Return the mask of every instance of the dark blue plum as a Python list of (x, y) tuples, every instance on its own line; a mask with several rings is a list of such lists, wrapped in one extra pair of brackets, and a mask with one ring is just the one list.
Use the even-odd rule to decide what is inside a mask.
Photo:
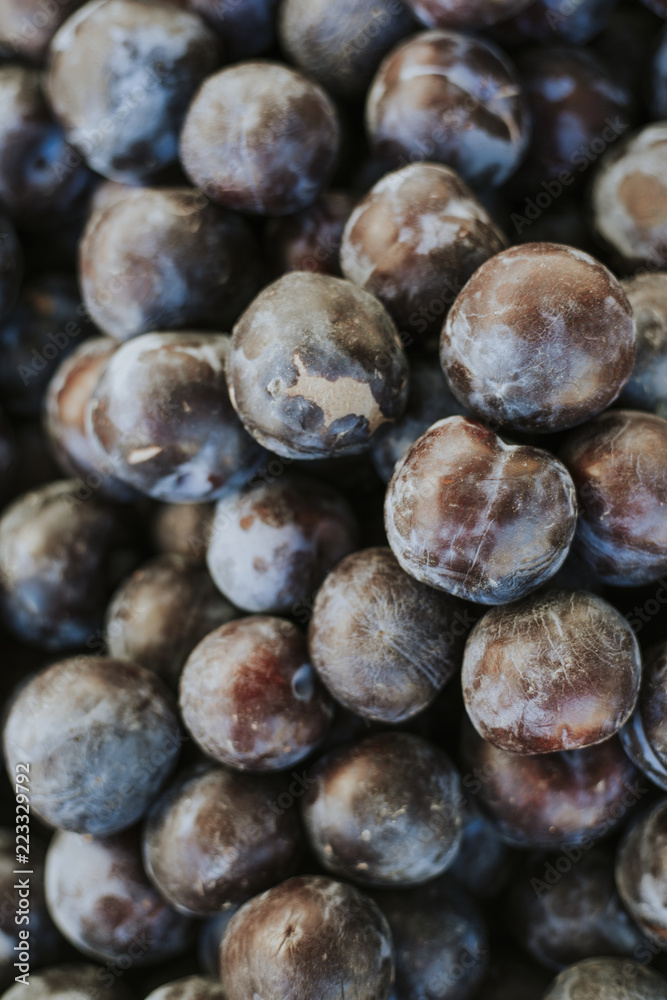
[(27, 642), (52, 650), (64, 650), (87, 644), (89, 649), (99, 647), (104, 611), (115, 586), (136, 564), (134, 527), (123, 509), (98, 498), (89, 487), (74, 480), (56, 480), (22, 496), (6, 508), (0, 520), (0, 611), (8, 629)]
[(278, 0), (188, 0), (188, 6), (201, 15), (214, 31), (221, 37), (226, 58), (230, 61), (236, 61), (260, 54), (271, 48), (275, 39), (275, 17)]
[(141, 818), (176, 765), (182, 740), (172, 694), (153, 673), (132, 663), (102, 657), (80, 656), (54, 664), (37, 674), (20, 689), (10, 706), (4, 730), (4, 752), (9, 773), (13, 775), (17, 763), (30, 762), (30, 800), (32, 811), (51, 825), (80, 833), (107, 836), (129, 827)]
[(485, 924), (475, 903), (465, 890), (447, 876), (423, 886), (400, 892), (375, 892), (371, 895), (388, 920), (392, 933), (396, 958), (396, 994), (401, 997), (422, 997), (428, 1000), (465, 1000), (473, 996), (484, 976), (488, 961), (488, 948)]
[(81, 303), (75, 276), (64, 273), (53, 272), (41, 274), (28, 280), (20, 293), (17, 303), (0, 327), (0, 394), (5, 409), (13, 415), (24, 416), (40, 415), (49, 382), (61, 362), (95, 330)]

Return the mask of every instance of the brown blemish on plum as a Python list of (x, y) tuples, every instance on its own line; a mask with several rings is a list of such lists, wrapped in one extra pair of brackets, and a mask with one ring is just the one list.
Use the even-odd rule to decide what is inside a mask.
[(652, 229), (658, 224), (667, 220), (667, 190), (664, 184), (652, 175), (637, 171), (623, 178), (618, 188), (619, 196), (638, 227), (642, 229)]
[(295, 354), (293, 360), (298, 373), (296, 383), (284, 390), (287, 397), (300, 396), (317, 405), (322, 411), (324, 422), (330, 426), (337, 420), (355, 414), (367, 420), (370, 434), (390, 418), (385, 416), (375, 399), (369, 384), (353, 378), (343, 377), (333, 380), (323, 376), (309, 374), (300, 356)]

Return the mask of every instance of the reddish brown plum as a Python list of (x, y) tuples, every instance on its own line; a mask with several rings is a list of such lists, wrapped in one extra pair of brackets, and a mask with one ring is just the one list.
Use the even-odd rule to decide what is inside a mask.
[(667, 993), (667, 979), (657, 972), (627, 958), (607, 957), (599, 958), (595, 957), (579, 962), (560, 973), (544, 995), (543, 1000), (597, 1000), (601, 998), (617, 1000), (663, 1000)]
[(257, 214), (285, 215), (299, 211), (312, 203), (329, 180), (337, 160), (340, 138), (340, 127), (335, 107), (324, 91), (304, 76), (281, 64), (267, 61), (239, 63), (207, 78), (190, 105), (181, 136), (181, 160), (187, 176), (207, 197), (227, 208)]
[(319, 862), (328, 871), (364, 885), (394, 887), (416, 885), (430, 880), (443, 873), (452, 863), (461, 839), (463, 797), (458, 773), (444, 752), (415, 735), (395, 732), (380, 734), (336, 749), (322, 757), (309, 773), (309, 787), (303, 799), (303, 816), (310, 844)]
[(275, 39), (274, 21), (278, 0), (187, 0), (187, 5), (199, 14), (221, 38), (225, 57), (233, 62), (260, 54), (271, 48)]
[(474, 627), (466, 643), (462, 672), (463, 693), (468, 714), (482, 737), (505, 751), (524, 754), (549, 753), (580, 748), (600, 743), (617, 733), (631, 715), (638, 698), (641, 675), (641, 659), (637, 639), (624, 616), (600, 597), (583, 591), (571, 592), (552, 590), (488, 612)]
[(353, 887), (322, 876), (310, 876), (290, 879), (247, 902), (231, 921), (221, 946), (221, 979), (227, 1000), (252, 1000), (256, 995), (268, 1000), (333, 1000), (346, 996), (359, 1000), (388, 1000), (395, 975), (391, 934), (386, 919), (373, 901)]
[(346, 278), (380, 298), (404, 336), (412, 339), (439, 335), (445, 314), (459, 292), (480, 264), (505, 247), (507, 241), (467, 185), (448, 167), (430, 163), (415, 163), (384, 176), (354, 209), (346, 226), (341, 247), (341, 266)]
[(64, 133), (51, 114), (41, 88), (42, 77), (39, 70), (15, 63), (0, 64), (0, 104), (3, 110), (0, 125), (0, 202), (16, 223), (28, 228), (47, 229), (62, 224), (83, 205), (91, 189), (92, 176), (78, 155), (67, 143)]
[(138, 498), (136, 491), (112, 475), (111, 467), (92, 435), (86, 432), (85, 414), (96, 383), (106, 363), (119, 346), (117, 342), (108, 337), (94, 337), (81, 344), (59, 364), (49, 382), (44, 403), (46, 429), (55, 455), (64, 474), (79, 478), (88, 486), (99, 491), (100, 495), (119, 501), (129, 501)]
[(171, 687), (177, 687), (180, 674), (186, 660), (196, 644), (215, 628), (236, 617), (239, 612), (222, 597), (205, 569), (193, 566), (177, 555), (165, 555), (146, 562), (120, 585), (113, 596), (105, 615), (105, 635), (109, 654), (119, 659), (130, 660), (154, 672)]
[(262, 285), (262, 267), (255, 238), (244, 220), (209, 203), (199, 192), (185, 188), (139, 188), (114, 203), (102, 213), (92, 213), (79, 247), (81, 285), (84, 301), (92, 319), (105, 333), (122, 340), (150, 331), (182, 329), (223, 331), (229, 329)]
[(633, 311), (636, 325), (636, 359), (632, 374), (620, 398), (620, 402), (626, 407), (652, 412), (667, 419), (667, 272), (649, 274), (639, 274), (622, 283)]
[(518, 944), (542, 965), (557, 971), (586, 958), (609, 955), (633, 957), (645, 946), (644, 936), (624, 908), (615, 886), (613, 854), (604, 848), (596, 848), (585, 855), (565, 873), (558, 869), (564, 867), (561, 855), (537, 855), (528, 859), (511, 886), (505, 912), (506, 922)]
[(399, 417), (404, 409), (408, 388), (408, 363), (394, 324), (381, 304), (371, 294), (340, 278), (295, 271), (279, 279), (259, 294), (234, 328), (228, 371), (230, 398), (246, 429), (262, 444), (283, 457), (312, 459), (356, 454), (370, 449), (379, 428)]
[(324, 192), (308, 207), (290, 216), (269, 220), (264, 235), (264, 248), (273, 276), (278, 277), (292, 270), (305, 271), (341, 277), (339, 255), (344, 227), (356, 202), (352, 195), (341, 191)]
[(296, 610), (304, 601), (310, 604), (315, 593), (327, 574), (342, 558), (355, 549), (358, 535), (357, 522), (350, 505), (342, 494), (325, 483), (298, 475), (288, 473), (269, 482), (255, 482), (239, 491), (230, 493), (217, 503), (207, 558), (208, 567), (215, 584), (224, 595), (244, 611), (286, 613)]
[(86, 491), (76, 480), (52, 482), (22, 496), (3, 511), (0, 521), (0, 577), (3, 586), (0, 601), (6, 626), (24, 640), (52, 650), (68, 649), (85, 643), (101, 625), (106, 605), (114, 588), (136, 563), (134, 534), (123, 511)]
[(667, 943), (667, 799), (663, 798), (630, 829), (619, 849), (616, 860), (616, 880), (619, 893), (631, 916), (645, 934), (663, 948)]
[[(29, 981), (30, 993), (37, 1000), (70, 1000), (74, 995), (81, 1000), (98, 1000), (101, 982), (105, 984), (105, 996), (110, 1000), (128, 1000), (131, 996), (122, 980), (113, 977), (110, 982), (108, 972), (99, 966), (78, 962), (79, 963), (53, 965), (41, 971), (31, 972)], [(7, 1000), (18, 1000), (25, 995), (25, 983), (17, 982), (6, 993)]]
[(626, 752), (639, 768), (659, 787), (667, 792), (667, 642), (662, 642), (648, 651), (644, 660), (642, 683), (638, 704), (631, 718), (619, 735)]
[(382, 62), (368, 93), (366, 108), (366, 123), (373, 150), (377, 155), (396, 164), (425, 159), (449, 165), (476, 189), (500, 185), (508, 179), (519, 164), (528, 140), (529, 126), (517, 72), (507, 56), (493, 44), (479, 38), (442, 30), (419, 33), (396, 48)]
[(512, 846), (554, 848), (564, 845), (588, 847), (614, 830), (629, 811), (647, 792), (648, 787), (615, 737), (597, 746), (551, 754), (527, 756), (504, 751), (484, 741), (468, 723), (464, 728), (462, 747), (462, 766), (468, 770), (466, 786), (496, 823), (500, 837)]
[(561, 188), (583, 183), (588, 165), (618, 139), (632, 124), (630, 114), (631, 96), (629, 91), (615, 80), (615, 73), (598, 57), (586, 49), (562, 47), (537, 48), (519, 56), (517, 63), (533, 124), (531, 139), (527, 154), (512, 182), (512, 189), (523, 199), (527, 193), (550, 192), (558, 189), (548, 181), (557, 180)]
[(155, 675), (135, 664), (100, 656), (84, 655), (48, 666), (22, 686), (13, 700), (5, 722), (3, 740), (5, 758), (12, 774), (19, 763), (30, 762), (30, 808), (50, 825), (77, 833), (108, 836), (134, 825), (146, 811), (177, 764), (182, 737), (173, 696)]
[(119, 968), (159, 963), (186, 950), (192, 938), (192, 922), (171, 908), (147, 879), (142, 866), (139, 833), (135, 830), (102, 839), (67, 832), (58, 832), (50, 843), (46, 863), (46, 898), (53, 920), (63, 934), (82, 954), (100, 961), (112, 960)]
[[(295, 807), (283, 808), (280, 803), (294, 798), (287, 790), (287, 783), (273, 777), (239, 774), (213, 765), (203, 764), (180, 776), (155, 803), (146, 821), (143, 837), (143, 856), (147, 874), (160, 892), (179, 912), (198, 917), (212, 915), (234, 903), (239, 903), (283, 880), (296, 872), (302, 847), (302, 836)], [(301, 786), (296, 782), (297, 793), (304, 794)]]
[(466, 30), (474, 30), (486, 27), (511, 17), (529, 6), (532, 0), (405, 0), (408, 5), (423, 24), (432, 27)]
[(574, 427), (608, 407), (619, 395), (631, 375), (635, 357), (635, 326), (632, 310), (620, 283), (608, 269), (588, 254), (571, 247), (547, 243), (528, 243), (505, 250), (481, 266), (461, 292), (448, 316), (441, 338), (441, 363), (453, 393), (467, 407), (486, 421), (529, 432), (548, 432)]
[(401, 0), (338, 0), (334, 6), (327, 0), (284, 0), (280, 7), (279, 18), (279, 35), (283, 50), (300, 69), (332, 94), (349, 99), (363, 98), (381, 60), (391, 48), (414, 29), (415, 24), (406, 4)]
[(647, 266), (652, 270), (667, 267), (667, 174), (665, 167), (667, 144), (667, 122), (656, 122), (648, 125), (617, 145), (605, 156), (595, 174), (590, 195), (592, 219), (595, 231), (602, 244), (611, 254), (617, 270), (623, 274), (629, 274)]
[[(390, 480), (397, 462), (404, 457), (410, 446), (436, 422), (451, 416), (464, 414), (464, 408), (452, 394), (446, 382), (436, 354), (432, 353), (411, 355), (408, 399), (403, 415), (391, 424), (386, 425), (381, 429), (371, 450), (371, 459), (380, 478), (386, 483)], [(430, 316), (420, 319), (419, 333), (426, 331)]]
[(620, 586), (636, 586), (656, 580), (667, 571), (667, 420), (650, 414), (621, 410), (602, 414), (569, 437), (560, 454), (575, 483), (580, 511), (573, 549), (604, 583)]
[(309, 629), (309, 649), (313, 665), (335, 699), (349, 709), (365, 718), (398, 724), (429, 705), (458, 668), (466, 632), (473, 619), (467, 606), (457, 599), (427, 587), (403, 571), (389, 548), (364, 549), (347, 556), (326, 578), (316, 597)]
[(52, 272), (31, 277), (22, 287), (17, 304), (0, 328), (0, 396), (7, 411), (18, 416), (33, 416), (41, 413), (48, 384), (60, 364), (94, 329), (88, 318), (82, 305), (75, 277), (68, 274)]
[(239, 770), (268, 771), (288, 768), (309, 755), (324, 737), (332, 717), (332, 707), (311, 666), (304, 636), (287, 620), (265, 616), (249, 616), (221, 626), (201, 641), (189, 657), (180, 679), (180, 708), (185, 725), (199, 747), (210, 757)]
[(45, 56), (51, 39), (62, 23), (66, 19), (83, 4), (86, 0), (59, 0), (52, 4), (44, 3), (44, 0), (5, 0), (0, 8), (0, 48), (9, 50), (13, 57), (40, 64)]
[(231, 340), (227, 335), (209, 333), (155, 333), (139, 336), (121, 345), (104, 367), (91, 396), (86, 415), (86, 430), (91, 434), (118, 479), (152, 498), (174, 503), (210, 500), (248, 481), (262, 460), (263, 452), (243, 428), (229, 400), (226, 379)]
[(376, 891), (371, 895), (387, 919), (391, 929), (395, 955), (397, 996), (425, 1000), (466, 1000), (477, 996), (477, 989), (484, 977), (489, 953), (485, 926), (481, 913), (470, 896), (449, 877), (445, 876), (425, 886), (400, 891), (386, 892)]
[(177, 555), (193, 565), (205, 566), (207, 549), (211, 534), (215, 507), (213, 503), (190, 503), (186, 504), (169, 504), (157, 505), (151, 524), (151, 533), (153, 545), (159, 553)]
[(385, 523), (390, 546), (402, 568), (423, 583), (482, 604), (503, 604), (525, 595), (547, 581), (563, 564), (575, 531), (576, 503), (573, 483), (564, 466), (545, 451), (529, 446), (506, 445), (495, 433), (477, 421), (458, 415), (437, 422), (411, 446), (404, 458), (397, 465), (387, 491), (385, 506)]
[(170, 3), (156, 3), (151, 0), (104, 0), (98, 3), (87, 3), (62, 26), (51, 42), (46, 87), (49, 100), (69, 139), (92, 169), (103, 176), (137, 183), (146, 180), (172, 164), (178, 157), (178, 136), (188, 106), (200, 82), (219, 65), (219, 53), (215, 36), (200, 18)]
[(4, 320), (10, 313), (17, 299), (20, 285), (23, 274), (23, 256), (17, 234), (9, 217), (1, 212), (0, 217), (0, 320)]

